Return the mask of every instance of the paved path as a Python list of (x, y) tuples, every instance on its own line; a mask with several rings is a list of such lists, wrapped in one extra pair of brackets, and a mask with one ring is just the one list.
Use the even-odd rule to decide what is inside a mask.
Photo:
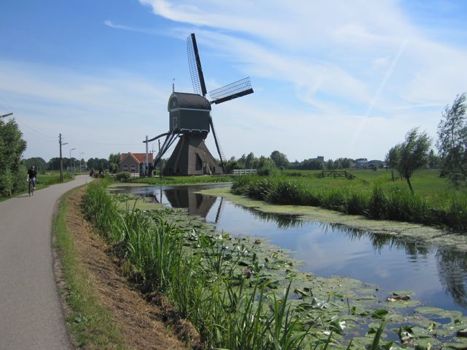
[(52, 217), (56, 203), (60, 196), (70, 189), (86, 183), (91, 179), (87, 176), (77, 176), (75, 180), (64, 184), (54, 185), (42, 190), (36, 191), (33, 196), (23, 195), (0, 203), (0, 350), (57, 350), (69, 349), (70, 347), (53, 272), (53, 262), (51, 244), (51, 231)]

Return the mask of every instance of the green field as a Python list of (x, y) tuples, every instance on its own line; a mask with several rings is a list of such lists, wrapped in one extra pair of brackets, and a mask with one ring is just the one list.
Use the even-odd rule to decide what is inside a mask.
[[(395, 181), (392, 181), (391, 170), (352, 170), (348, 172), (356, 177), (355, 179), (349, 180), (343, 177), (336, 177), (328, 176), (320, 178), (321, 171), (314, 170), (310, 171), (297, 171), (287, 170), (281, 174), (291, 178), (297, 178), (304, 182), (309, 187), (319, 189), (343, 189), (356, 190), (369, 193), (373, 190), (374, 185), (378, 185), (384, 190), (396, 190), (408, 193), (410, 192), (406, 181), (398, 177), (398, 173), (394, 170)], [(439, 170), (430, 170), (419, 170), (415, 172), (411, 180), (416, 195), (420, 196), (431, 202), (440, 204), (447, 203), (452, 195), (462, 195), (467, 197), (467, 187), (456, 188), (445, 178), (439, 176)]]
[[(36, 190), (44, 188), (57, 183), (60, 183), (60, 173), (57, 171), (50, 171), (43, 174), (38, 174), (37, 179)], [(64, 173), (64, 182), (67, 182), (73, 179), (73, 176), (68, 173)]]
[(393, 182), (390, 170), (357, 170), (349, 172), (355, 177), (351, 179), (341, 176), (327, 176), (321, 177), (322, 171), (297, 171), (287, 170), (270, 177), (250, 176), (235, 179), (232, 192), (276, 204), (289, 204), (318, 206), (351, 214), (357, 214), (376, 219), (385, 219), (398, 220), (433, 225), (443, 225), (462, 232), (467, 230), (467, 187), (456, 188), (447, 179), (439, 177), (439, 170), (421, 170), (415, 173), (411, 180), (416, 195), (411, 195), (409, 188), (405, 180), (397, 178)]

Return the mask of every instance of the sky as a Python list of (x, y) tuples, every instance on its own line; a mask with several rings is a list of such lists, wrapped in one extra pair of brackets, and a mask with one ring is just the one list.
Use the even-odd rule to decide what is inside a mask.
[[(211, 114), (223, 152), (227, 158), (250, 153), (267, 156), (275, 150), (285, 153), (290, 161), (322, 156), (333, 159), (341, 157), (383, 159), (389, 148), (402, 141), (409, 130), (415, 127), (428, 133), (435, 144), (437, 127), (444, 109), (460, 93), (467, 91), (467, 4), (464, 0), (377, 0), (314, 0), (246, 0), (242, 1), (186, 0), (2, 0), (0, 4), (0, 114), (13, 112), (28, 145), (24, 158), (39, 156), (47, 160), (58, 155), (58, 136), (61, 132), (65, 143), (64, 155), (82, 158), (99, 157), (107, 158), (110, 153), (127, 152), (144, 152), (143, 138), (169, 131), (167, 104), (174, 83), (176, 91), (193, 92), (187, 60), (186, 38), (193, 31), (196, 35), (208, 91), (245, 77), (250, 76), (255, 93), (238, 99), (214, 106)], [(215, 153), (212, 133), (207, 140), (208, 147)], [(157, 149), (157, 144), (151, 144), (150, 150)]]

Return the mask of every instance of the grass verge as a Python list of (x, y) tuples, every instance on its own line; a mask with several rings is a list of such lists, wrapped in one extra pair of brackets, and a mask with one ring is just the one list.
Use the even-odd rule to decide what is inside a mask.
[(98, 303), (95, 291), (90, 277), (83, 266), (80, 265), (74, 245), (73, 239), (66, 222), (66, 215), (68, 207), (67, 199), (72, 192), (69, 192), (61, 198), (53, 223), (54, 241), (54, 246), (57, 251), (61, 264), (62, 276), (66, 287), (60, 291), (68, 308), (66, 316), (66, 323), (75, 344), (78, 348), (95, 349), (109, 348), (116, 349), (124, 349), (123, 340), (121, 335), (111, 318), (110, 312)]

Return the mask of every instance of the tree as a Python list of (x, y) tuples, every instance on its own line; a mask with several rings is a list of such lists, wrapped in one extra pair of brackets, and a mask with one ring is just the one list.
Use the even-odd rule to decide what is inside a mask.
[(87, 168), (89, 169), (93, 169), (97, 171), (103, 171), (109, 169), (109, 162), (107, 159), (91, 158), (87, 161)]
[(405, 141), (401, 144), (397, 146), (399, 155), (399, 159), (397, 165), (397, 169), (401, 175), (401, 176), (405, 178), (412, 194), (415, 194), (410, 180), (414, 171), (420, 168), (426, 164), (428, 160), (428, 152), (431, 142), (426, 133), (419, 133), (417, 128), (411, 130), (407, 133)]
[(21, 157), (26, 148), (26, 143), (22, 138), (22, 134), (13, 118), (6, 123), (2, 120), (0, 120), (0, 194), (6, 195), (10, 195), (15, 192), (21, 191), (26, 187), (25, 182), (26, 174), (24, 165), (21, 164)]
[(282, 153), (276, 150), (272, 152), (270, 156), (271, 160), (274, 162), (276, 167), (279, 168), (287, 168), (289, 164), (289, 162), (285, 154)]
[(324, 164), (321, 160), (315, 159), (305, 159), (296, 166), (297, 169), (310, 170), (321, 170), (324, 168)]
[(431, 149), (428, 158), (428, 165), (430, 169), (438, 169), (440, 165), (440, 157), (435, 154), (433, 149)]
[(346, 169), (350, 168), (352, 163), (352, 160), (348, 158), (339, 158), (334, 162), (337, 164), (337, 168), (341, 168)]
[(394, 175), (394, 169), (398, 168), (398, 166), (400, 155), (400, 147), (401, 146), (397, 145), (391, 148), (386, 156), (386, 160), (385, 160), (388, 166), (391, 170), (392, 180), (393, 182), (395, 180)]
[(120, 153), (116, 153), (118, 154), (110, 154), (109, 157), (109, 171), (112, 173), (116, 173), (119, 171)]
[(35, 166), (38, 172), (44, 172), (47, 168), (47, 163), (43, 158), (39, 157), (34, 157), (26, 159), (25, 160), (24, 158), (23, 163), (27, 169), (31, 168), (31, 166)]
[(326, 163), (326, 169), (329, 170), (333, 170), (335, 169), (335, 165), (333, 160), (331, 159), (329, 159)]
[(257, 166), (257, 162), (255, 157), (253, 153), (251, 151), (247, 156), (245, 162), (245, 168), (249, 169), (256, 168)]
[(438, 137), (437, 146), (439, 151), (439, 155), (441, 159), (441, 176), (447, 175), (453, 182), (465, 181), (467, 177), (467, 134), (466, 105), (466, 93), (456, 96), (452, 106), (446, 106), (442, 115), (442, 119), (438, 126)]
[(258, 174), (261, 175), (267, 175), (265, 176), (271, 175), (275, 172), (276, 168), (275, 162), (270, 158), (265, 157), (261, 156), (258, 161)]

